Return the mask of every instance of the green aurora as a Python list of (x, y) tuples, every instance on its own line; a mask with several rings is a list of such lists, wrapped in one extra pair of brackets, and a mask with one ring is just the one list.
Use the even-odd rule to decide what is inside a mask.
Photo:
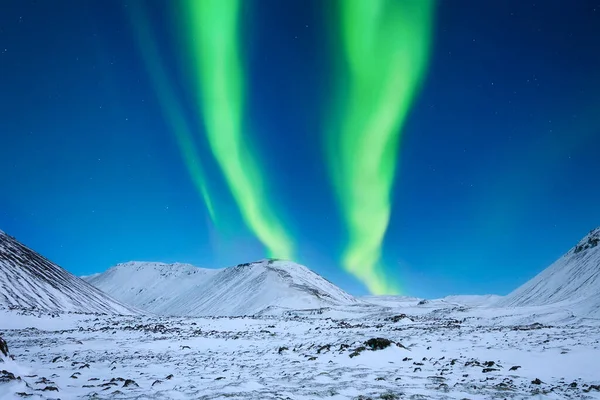
[(132, 2), (129, 8), (129, 14), (135, 36), (152, 83), (165, 118), (169, 124), (173, 133), (187, 169), (196, 188), (205, 203), (212, 221), (216, 224), (216, 217), (212, 201), (210, 196), (200, 158), (198, 154), (192, 131), (184, 115), (183, 108), (171, 84), (150, 29), (148, 16), (141, 3)]
[(256, 156), (252, 153), (248, 130), (243, 124), (244, 98), (244, 77), (241, 57), (238, 28), (241, 2), (237, 0), (184, 0), (183, 11), (187, 17), (185, 24), (185, 34), (194, 63), (193, 79), (197, 87), (199, 107), (202, 115), (209, 144), (246, 224), (266, 247), (269, 256), (288, 259), (293, 258), (293, 247), (291, 237), (280, 220), (276, 217), (274, 204), (270, 200), (266, 183)]
[(391, 294), (400, 292), (398, 284), (389, 280), (380, 264), (382, 244), (391, 214), (391, 191), (394, 179), (402, 128), (426, 71), (431, 41), (434, 5), (433, 0), (340, 0), (336, 3), (339, 16), (339, 35), (341, 35), (343, 59), (338, 76), (343, 77), (337, 96), (340, 104), (335, 105), (339, 113), (329, 128), (327, 151), (329, 165), (349, 236), (349, 242), (344, 252), (342, 263), (345, 269), (363, 282), (372, 294)]

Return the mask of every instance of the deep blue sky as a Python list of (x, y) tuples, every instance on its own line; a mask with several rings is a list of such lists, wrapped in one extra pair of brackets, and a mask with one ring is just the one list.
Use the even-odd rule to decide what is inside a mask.
[[(407, 294), (429, 297), (460, 293), (506, 293), (539, 272), (600, 223), (598, 150), (600, 146), (600, 1), (449, 0), (438, 3), (434, 44), (427, 78), (405, 126), (393, 196), (393, 211), (384, 246), (384, 261), (389, 274), (397, 274)], [(189, 177), (172, 133), (164, 119), (132, 30), (125, 0), (62, 0), (58, 1), (4, 0), (0, 18), (0, 228), (77, 275), (99, 272), (119, 262), (132, 260), (177, 261), (208, 267), (226, 266), (264, 257), (264, 249), (243, 223), (220, 172), (206, 144), (198, 144), (224, 222), (214, 227)], [(331, 15), (320, 0), (258, 0), (245, 2), (243, 46), (249, 99), (245, 114), (278, 208), (294, 236), (300, 261), (354, 294), (365, 294), (364, 287), (338, 267), (346, 236), (327, 173), (320, 135), (332, 78), (328, 31)], [(156, 41), (192, 122), (201, 118), (185, 96), (190, 85), (180, 72), (184, 69), (172, 29), (173, 2), (146, 2)]]

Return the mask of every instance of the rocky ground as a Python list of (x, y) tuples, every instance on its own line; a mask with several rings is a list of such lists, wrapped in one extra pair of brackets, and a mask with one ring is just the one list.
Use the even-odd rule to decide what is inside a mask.
[(598, 322), (565, 318), (565, 310), (537, 312), (525, 309), (516, 315), (513, 311), (465, 307), (453, 304), (429, 303), (391, 306), (360, 306), (343, 309), (296, 312), (275, 316), (228, 318), (170, 318), (67, 314), (51, 316), (22, 311), (0, 311), (0, 336), (5, 340), (10, 351), (0, 352), (0, 399), (24, 398), (65, 399), (84, 398), (99, 399), (494, 399), (544, 398), (549, 399), (600, 399), (600, 330)]

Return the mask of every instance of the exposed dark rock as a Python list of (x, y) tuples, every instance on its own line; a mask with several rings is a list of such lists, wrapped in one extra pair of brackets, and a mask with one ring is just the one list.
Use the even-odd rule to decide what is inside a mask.
[(0, 337), (0, 353), (5, 356), (3, 357), (8, 357), (9, 355), (9, 353), (8, 346), (5, 340)]
[(518, 366), (513, 366), (508, 370), (511, 371), (515, 371), (519, 369), (520, 368), (522, 367), (520, 366), (516, 365)]
[(403, 319), (407, 319), (411, 321), (413, 321), (413, 319), (405, 314), (400, 314), (394, 316), (385, 318), (386, 321), (390, 321), (394, 323), (396, 323), (402, 320)]
[(321, 346), (317, 351), (317, 354), (321, 354), (321, 352), (325, 350), (330, 351), (330, 349), (331, 345), (329, 344)]
[(351, 358), (358, 356), (362, 351), (366, 350), (366, 347), (362, 346), (361, 346), (357, 348), (348, 356)]
[(500, 369), (492, 368), (485, 368), (481, 371), (484, 373), (493, 372), (493, 371), (497, 371)]
[(152, 385), (152, 387), (158, 384), (160, 384), (163, 382), (160, 380), (156, 380), (152, 383), (151, 387)]
[(372, 350), (381, 350), (386, 348), (390, 346), (392, 343), (389, 339), (381, 338), (372, 338), (365, 342), (364, 344)]
[(600, 391), (600, 385), (590, 385), (589, 387), (583, 390), (583, 391), (587, 393), (593, 390), (596, 391)]
[(139, 387), (139, 386), (135, 381), (131, 379), (126, 379), (122, 387)]
[(290, 349), (287, 347), (279, 347), (278, 352), (280, 355), (283, 351), (288, 350)]
[(43, 388), (42, 391), (54, 391), (58, 392), (60, 390), (55, 386), (47, 386)]
[(168, 375), (165, 379), (168, 380), (172, 379), (174, 377), (173, 374)]
[(539, 385), (542, 383), (544, 383), (538, 378), (534, 379), (536, 380), (531, 381), (532, 384)]
[(0, 383), (6, 383), (13, 380), (20, 380), (20, 377), (17, 377), (12, 373), (8, 371), (4, 370), (3, 370), (1, 371), (0, 372)]
[(529, 325), (523, 325), (515, 326), (511, 329), (513, 330), (524, 331), (532, 330), (536, 330), (545, 328), (549, 328), (549, 326), (546, 326), (540, 323), (537, 323), (537, 322)]

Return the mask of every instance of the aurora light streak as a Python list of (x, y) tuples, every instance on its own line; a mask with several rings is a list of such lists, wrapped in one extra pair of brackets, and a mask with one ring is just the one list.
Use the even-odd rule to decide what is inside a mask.
[(252, 152), (247, 136), (247, 130), (242, 125), (242, 117), (244, 105), (244, 79), (240, 57), (238, 23), (240, 4), (239, 0), (185, 0), (184, 11), (187, 16), (186, 31), (190, 51), (194, 59), (198, 98), (210, 147), (219, 165), (246, 224), (266, 247), (270, 256), (291, 259), (293, 254), (291, 239), (283, 225), (274, 214), (274, 206), (267, 195), (267, 188), (256, 157)]
[(153, 86), (164, 115), (171, 128), (188, 171), (197, 190), (204, 201), (212, 221), (216, 224), (216, 217), (212, 201), (210, 196), (200, 158), (197, 151), (192, 132), (184, 115), (182, 106), (171, 84), (163, 64), (148, 23), (148, 17), (141, 3), (133, 2), (129, 6), (131, 23)]
[(431, 39), (434, 4), (432, 0), (339, 0), (337, 4), (340, 21), (339, 25), (343, 46), (343, 57), (345, 62), (339, 75), (344, 77), (349, 87), (340, 86), (340, 91), (338, 108), (341, 112), (328, 135), (328, 152), (329, 164), (349, 235), (349, 242), (344, 252), (342, 262), (345, 269), (362, 281), (373, 294), (399, 293), (399, 289), (384, 272), (380, 264), (382, 244), (391, 214), (391, 191), (394, 179), (402, 127), (426, 70)]

